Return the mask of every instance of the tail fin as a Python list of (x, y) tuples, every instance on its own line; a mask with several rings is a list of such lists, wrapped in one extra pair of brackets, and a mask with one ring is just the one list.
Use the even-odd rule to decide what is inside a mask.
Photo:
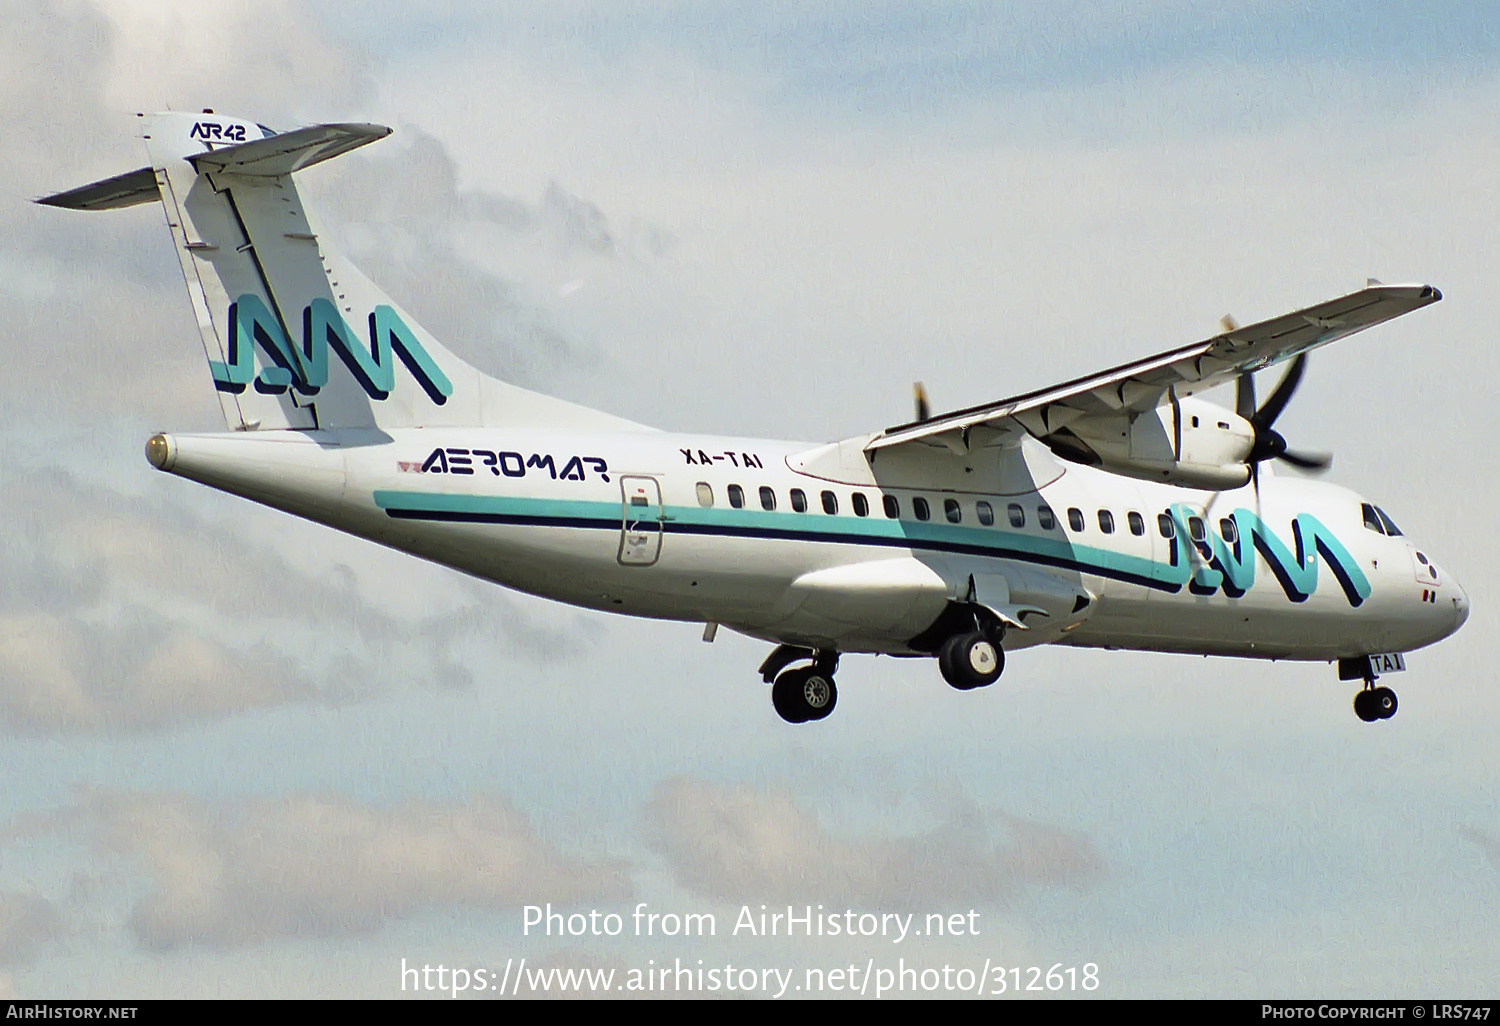
[(146, 120), (150, 167), (39, 200), (53, 206), (92, 210), (114, 209), (161, 198), (227, 423), (234, 430), (380, 428), (554, 423), (572, 428), (640, 429), (639, 425), (496, 381), (458, 359), (320, 238), (293, 181), (291, 173), (390, 135), (390, 128), (365, 124), (327, 124), (279, 134), (251, 122), (207, 114), (163, 113)]

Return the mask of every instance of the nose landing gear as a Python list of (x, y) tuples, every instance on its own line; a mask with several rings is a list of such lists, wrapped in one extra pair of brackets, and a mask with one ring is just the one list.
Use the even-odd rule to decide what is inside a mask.
[(1359, 719), (1367, 723), (1391, 718), (1396, 713), (1398, 706), (1397, 698), (1393, 690), (1386, 686), (1376, 686), (1377, 675), (1372, 657), (1366, 656), (1338, 660), (1339, 680), (1363, 679), (1363, 689), (1356, 694), (1353, 701), (1353, 708)]
[(1356, 694), (1353, 704), (1356, 715), (1364, 722), (1372, 722), (1383, 719), (1388, 719), (1395, 715), (1398, 705), (1395, 693), (1388, 687), (1383, 686), (1375, 687), (1372, 679), (1367, 682), (1367, 687)]

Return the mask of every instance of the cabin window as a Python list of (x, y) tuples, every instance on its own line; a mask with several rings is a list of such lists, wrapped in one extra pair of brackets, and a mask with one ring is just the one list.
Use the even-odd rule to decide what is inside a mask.
[(743, 508), (745, 503), (745, 498), (743, 489), (737, 484), (732, 484), (727, 487), (728, 501), (732, 508), (739, 509)]
[(1111, 511), (1102, 509), (1097, 514), (1099, 527), (1102, 533), (1107, 534), (1113, 534), (1115, 525), (1114, 519)]
[(790, 492), (790, 500), (793, 510), (800, 513), (805, 513), (809, 507), (805, 493), (800, 489), (793, 488)]
[(821, 494), (821, 502), (824, 512), (829, 515), (837, 514), (838, 510), (838, 503), (836, 495), (831, 491), (824, 490)]
[(1130, 511), (1127, 515), (1127, 519), (1131, 534), (1135, 536), (1143, 536), (1145, 533), (1145, 524), (1144, 519), (1140, 513), (1135, 511)]
[(955, 499), (944, 499), (944, 511), (947, 521), (954, 524), (961, 523), (962, 515), (960, 503)]
[(777, 503), (774, 490), (768, 486), (761, 486), (759, 489), (759, 495), (762, 508), (767, 511), (775, 511)]
[(917, 520), (922, 521), (926, 521), (930, 519), (930, 511), (929, 506), (926, 500), (919, 496), (912, 498), (912, 507), (913, 513)]
[(1050, 506), (1042, 505), (1037, 508), (1038, 524), (1044, 530), (1053, 530), (1056, 526), (1056, 518)]
[(1204, 542), (1207, 537), (1207, 532), (1205, 523), (1200, 517), (1192, 516), (1188, 518), (1189, 531), (1191, 539), (1195, 542)]
[(1385, 529), (1385, 533), (1393, 537), (1398, 537), (1402, 536), (1402, 532), (1382, 509), (1376, 507), (1375, 511)]
[(1227, 517), (1219, 521), (1220, 532), (1221, 536), (1226, 543), (1232, 546), (1238, 542), (1238, 534), (1236, 522), (1231, 518)]
[(869, 505), (865, 495), (860, 492), (854, 492), (851, 497), (852, 508), (856, 516), (861, 517), (866, 517), (869, 513)]
[(1075, 507), (1068, 510), (1068, 517), (1069, 525), (1074, 532), (1082, 532), (1085, 527), (1084, 517), (1082, 511)]
[(707, 482), (699, 482), (696, 486), (696, 491), (697, 499), (700, 505), (705, 508), (714, 506), (714, 497), (712, 488)]
[(1162, 513), (1158, 515), (1158, 527), (1161, 537), (1171, 540), (1175, 535), (1175, 525), (1173, 520), (1168, 513)]
[(1024, 511), (1020, 505), (1016, 504), (1009, 504), (1007, 508), (1007, 512), (1010, 525), (1015, 528), (1019, 529), (1025, 527), (1025, 516)]
[(994, 522), (993, 507), (986, 501), (981, 500), (976, 502), (976, 515), (981, 525), (988, 526), (992, 526)]
[(1229, 422), (1223, 422), (1221, 421), (1217, 423), (1218, 428), (1225, 430), (1229, 430), (1230, 426)]
[(1199, 427), (1200, 421), (1199, 416), (1191, 416), (1191, 426), (1195, 428)]
[(882, 501), (883, 509), (886, 517), (890, 519), (897, 519), (900, 515), (900, 504), (898, 498), (893, 495), (884, 495)]

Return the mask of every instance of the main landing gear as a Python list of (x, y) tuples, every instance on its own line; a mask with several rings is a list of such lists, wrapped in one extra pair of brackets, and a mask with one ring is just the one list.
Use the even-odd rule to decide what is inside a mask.
[(1397, 696), (1389, 687), (1376, 685), (1377, 676), (1368, 656), (1338, 660), (1339, 680), (1363, 679), (1363, 688), (1354, 696), (1353, 709), (1361, 721), (1368, 722), (1393, 718), (1398, 708)]
[[(816, 651), (796, 646), (782, 645), (773, 651), (760, 668), (763, 680), (772, 684), (772, 702), (777, 713), (786, 721), (794, 724), (822, 720), (832, 713), (837, 701), (837, 691), (834, 679), (839, 659), (838, 653), (833, 651)], [(789, 664), (810, 658), (812, 665), (793, 667)]]
[(949, 604), (935, 623), (910, 643), (913, 649), (936, 653), (940, 671), (945, 681), (957, 690), (971, 690), (993, 684), (1002, 674), (1005, 662), (1002, 641), (1006, 626), (992, 613), (980, 605), (955, 603)]
[(938, 649), (938, 667), (945, 681), (957, 690), (970, 690), (989, 685), (997, 681), (1004, 669), (1004, 653), (998, 639), (981, 630), (952, 635)]

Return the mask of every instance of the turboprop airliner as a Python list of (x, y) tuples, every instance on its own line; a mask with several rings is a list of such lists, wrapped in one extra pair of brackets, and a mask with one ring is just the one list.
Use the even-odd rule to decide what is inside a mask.
[[(1433, 286), (1381, 284), (1243, 328), (1226, 319), (1217, 336), (1051, 387), (936, 416), (920, 391), (913, 421), (829, 443), (669, 433), (498, 381), (466, 364), (334, 250), (300, 196), (293, 174), (390, 134), (382, 125), (328, 124), (282, 132), (208, 111), (144, 117), (149, 166), (39, 200), (56, 207), (94, 211), (161, 202), (229, 431), (210, 434), (161, 433), (147, 441), (152, 466), (511, 588), (594, 610), (700, 623), (709, 642), (721, 625), (775, 646), (758, 669), (777, 713), (791, 724), (822, 720), (836, 707), (839, 659), (848, 653), (932, 658), (947, 684), (966, 691), (994, 684), (1012, 651), (1045, 644), (1333, 663), (1357, 687), (1353, 709), (1367, 723), (1394, 715), (1397, 696), (1377, 678), (1405, 668), (1405, 654), (1455, 633), (1469, 614), (1466, 593), (1379, 505), (1343, 487), (1273, 470), (1275, 460), (1319, 472), (1329, 457), (1296, 453), (1273, 427), (1297, 387), (1311, 350), (1441, 300)], [(1256, 400), (1254, 373), (1281, 362), (1287, 369), (1263, 403)], [(1209, 404), (1198, 393), (1234, 383), (1235, 409)]]

